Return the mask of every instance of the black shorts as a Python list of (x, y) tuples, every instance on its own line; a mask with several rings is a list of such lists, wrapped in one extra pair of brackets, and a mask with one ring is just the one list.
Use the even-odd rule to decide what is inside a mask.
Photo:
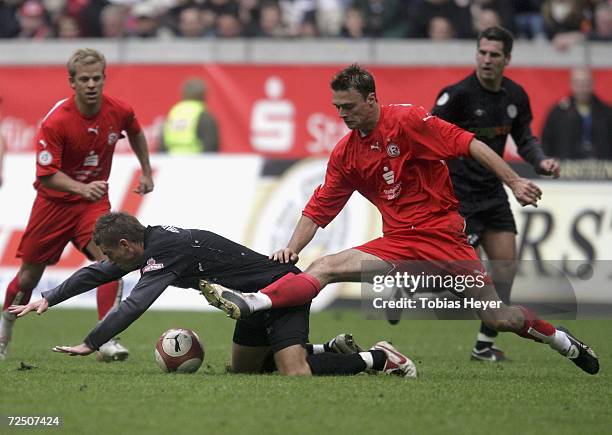
[(282, 308), (259, 312), (246, 319), (241, 319), (236, 322), (233, 338), (233, 342), (238, 345), (259, 347), (264, 346), (270, 346), (275, 353), (283, 349), (296, 344), (304, 345), (308, 343), (309, 327), (309, 316), (310, 304), (294, 307)]
[(517, 233), (515, 221), (508, 201), (506, 197), (493, 197), (484, 199), (480, 201), (467, 201), (461, 202), (460, 212), (464, 217), (466, 221), (466, 227), (465, 231), (468, 237), (468, 242), (471, 246), (476, 247), (480, 244), (482, 235), (486, 229), (492, 229)]

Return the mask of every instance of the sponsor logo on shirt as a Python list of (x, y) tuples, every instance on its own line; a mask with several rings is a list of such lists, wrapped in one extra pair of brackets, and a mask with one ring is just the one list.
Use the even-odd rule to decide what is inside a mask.
[(392, 142), (387, 145), (387, 153), (389, 157), (394, 158), (399, 156), (400, 154), (400, 149), (398, 145)]
[(157, 263), (154, 258), (149, 258), (147, 261), (146, 265), (142, 270), (143, 274), (147, 272), (163, 269), (165, 264), (161, 263)]
[(52, 154), (48, 151), (46, 150), (42, 150), (38, 155), (38, 163), (43, 166), (46, 166), (52, 163), (53, 159), (53, 158)]
[(99, 156), (92, 151), (90, 153), (84, 160), (83, 166), (90, 166), (97, 167), (99, 162)]
[(390, 189), (386, 189), (383, 191), (384, 195), (384, 197), (388, 200), (392, 200), (400, 196), (402, 187), (402, 184), (403, 183), (399, 182), (391, 188)]
[(388, 167), (384, 167), (383, 170), (385, 171), (383, 174), (383, 178), (386, 182), (388, 184), (393, 184), (394, 182), (394, 171), (389, 169)]
[(118, 134), (114, 132), (110, 132), (112, 133), (109, 133), (107, 141), (108, 141), (108, 145), (112, 145), (116, 143), (118, 139)]
[(99, 133), (99, 127), (98, 125), (94, 128), (91, 127), (87, 129), (87, 132), (90, 133), (90, 132), (96, 134), (94, 135), (98, 135)]
[(172, 226), (162, 226), (163, 229), (169, 232), (175, 233), (179, 233), (179, 231), (176, 227)]

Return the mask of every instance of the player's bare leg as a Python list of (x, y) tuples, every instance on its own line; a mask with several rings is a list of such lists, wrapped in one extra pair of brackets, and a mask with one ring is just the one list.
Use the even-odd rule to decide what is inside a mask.
[(370, 281), (374, 275), (386, 275), (393, 267), (390, 263), (384, 261), (373, 255), (354, 249), (348, 249), (336, 254), (328, 255), (316, 260), (302, 273), (296, 275), (291, 273), (284, 276), (260, 291), (255, 293), (241, 293), (217, 287), (210, 289), (209, 295), (205, 295), (211, 304), (221, 309), (234, 319), (244, 318), (255, 312), (275, 308), (297, 306), (310, 302), (327, 284), (335, 282), (355, 282)]
[(232, 346), (232, 352), (230, 370), (233, 373), (260, 373), (272, 370), (266, 370), (266, 364), (271, 354), (271, 348), (268, 346), (246, 346), (233, 343)]
[[(492, 279), (499, 297), (504, 303), (508, 304), (510, 299), (510, 293), (517, 269), (516, 256), (516, 237), (513, 232), (488, 229), (482, 235), (481, 242), (481, 246), (490, 261), (489, 265)], [(507, 359), (504, 353), (493, 344), (498, 332), (488, 327), (482, 322), (480, 328), (475, 346), (472, 351), (471, 356), (474, 360), (494, 362), (503, 361)]]
[(6, 290), (3, 308), (0, 318), (0, 360), (6, 359), (8, 352), (8, 347), (12, 337), (13, 328), (16, 320), (16, 316), (8, 312), (8, 307), (15, 304), (20, 305), (28, 304), (31, 297), (32, 290), (38, 285), (46, 266), (44, 264), (28, 263), (22, 262), (19, 270), (17, 274), (9, 284)]
[[(98, 320), (100, 321), (115, 307), (121, 302), (123, 290), (123, 280), (121, 279), (101, 285), (97, 288), (96, 295), (98, 314)], [(128, 358), (129, 354), (129, 350), (119, 342), (119, 337), (114, 337), (100, 347), (96, 354), (97, 360), (107, 362), (122, 361)], [(90, 240), (84, 249), (87, 256), (91, 259), (98, 261), (105, 259), (105, 257), (98, 246), (94, 242)]]

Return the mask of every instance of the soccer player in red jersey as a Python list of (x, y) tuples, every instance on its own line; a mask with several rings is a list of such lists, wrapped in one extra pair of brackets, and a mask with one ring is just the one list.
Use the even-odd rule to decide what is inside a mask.
[[(330, 157), (324, 183), (317, 188), (306, 206), (287, 247), (271, 255), (272, 259), (282, 262), (296, 262), (300, 251), (312, 240), (319, 227), (326, 227), (343, 208), (354, 191), (358, 191), (378, 208), (383, 218), (383, 236), (359, 246), (317, 259), (301, 274), (288, 274), (256, 293), (243, 293), (220, 289), (217, 295), (221, 308), (234, 318), (241, 318), (261, 310), (299, 305), (312, 300), (326, 284), (336, 282), (361, 282), (365, 276), (386, 275), (407, 261), (423, 261), (432, 264), (446, 263), (446, 271), (456, 275), (482, 275), (484, 269), (463, 231), (465, 223), (460, 214), (445, 160), (461, 157), (472, 158), (492, 172), (509, 187), (521, 205), (536, 205), (542, 193), (534, 183), (517, 175), (495, 152), (471, 133), (432, 115), (420, 107), (409, 105), (380, 105), (377, 99), (374, 79), (368, 71), (355, 64), (337, 73), (332, 81), (333, 103), (344, 122), (351, 130), (335, 147)], [(488, 275), (485, 286), (467, 289), (460, 294), (463, 298), (496, 303), (497, 309), (480, 309), (476, 312), (485, 324), (494, 330), (513, 332), (523, 337), (546, 343), (587, 372), (593, 374), (599, 371), (598, 359), (591, 349), (567, 332), (537, 318), (534, 313), (523, 307), (505, 305), (499, 299)]]
[[(93, 228), (98, 217), (110, 211), (107, 182), (111, 169), (115, 145), (125, 131), (141, 166), (142, 176), (135, 192), (142, 195), (154, 190), (146, 140), (132, 108), (124, 102), (103, 94), (106, 60), (102, 54), (92, 49), (79, 49), (72, 55), (67, 64), (70, 85), (74, 92), (74, 96), (58, 101), (44, 118), (36, 137), (37, 156), (35, 189), (37, 193), (27, 226), (16, 254), (22, 261), (19, 271), (7, 287), (0, 322), (0, 360), (6, 358), (15, 317), (6, 310), (11, 304), (27, 304), (47, 265), (57, 264), (65, 246), (71, 242), (91, 260), (100, 261), (105, 257), (92, 240)], [(99, 287), (97, 294), (98, 314), (100, 321), (121, 298), (121, 281), (114, 281)], [(100, 348), (99, 356), (104, 360), (120, 360), (128, 357), (128, 350), (113, 338)]]

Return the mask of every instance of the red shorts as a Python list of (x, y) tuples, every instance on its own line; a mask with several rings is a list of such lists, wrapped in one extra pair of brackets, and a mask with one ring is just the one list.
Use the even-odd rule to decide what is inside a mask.
[(107, 198), (96, 202), (87, 202), (65, 203), (51, 201), (37, 195), (33, 205), (28, 224), (17, 250), (17, 257), (28, 263), (52, 265), (58, 262), (65, 246), (71, 242), (88, 257), (85, 248), (92, 238), (97, 218), (110, 211), (110, 203)]
[(403, 269), (401, 262), (428, 262), (441, 269), (454, 273), (484, 273), (485, 269), (473, 247), (467, 243), (467, 237), (464, 231), (465, 227), (465, 220), (457, 213), (456, 215), (448, 215), (433, 222), (433, 226), (425, 228), (413, 228), (400, 233), (381, 237), (354, 248), (377, 257)]

